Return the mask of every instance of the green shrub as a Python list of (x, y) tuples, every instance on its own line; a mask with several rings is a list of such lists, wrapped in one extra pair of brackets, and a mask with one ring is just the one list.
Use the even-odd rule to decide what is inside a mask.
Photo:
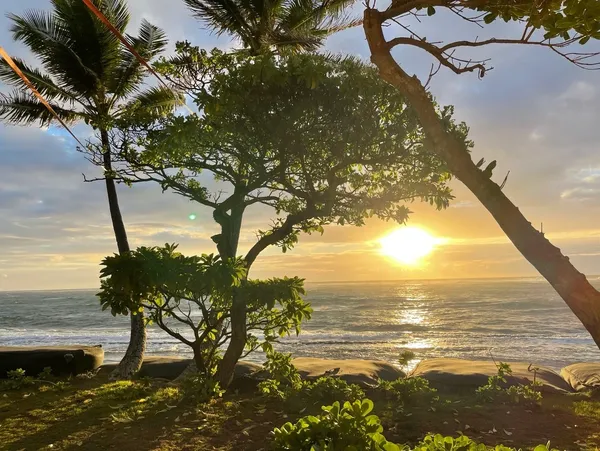
[(366, 399), (352, 403), (346, 402), (341, 409), (338, 401), (332, 405), (322, 407), (323, 413), (318, 416), (307, 416), (301, 419), (295, 424), (288, 422), (280, 428), (275, 428), (273, 432), (274, 438), (274, 446), (276, 450), (313, 451), (313, 450), (328, 451), (362, 450), (367, 451), (400, 451), (402, 448), (386, 440), (382, 434), (383, 428), (378, 417), (370, 414), (373, 408), (373, 402)]
[(34, 385), (36, 384), (32, 376), (27, 376), (23, 369), (15, 369), (17, 370), (7, 371), (7, 379), (0, 384), (0, 388), (2, 391), (17, 390)]
[(61, 382), (55, 383), (51, 380), (56, 379), (52, 374), (52, 369), (49, 367), (45, 367), (43, 371), (36, 378), (26, 375), (26, 371), (21, 368), (7, 372), (7, 379), (0, 382), (0, 391), (18, 390), (38, 384), (46, 384), (55, 386), (59, 388), (66, 386), (67, 382)]
[(542, 395), (538, 388), (541, 384), (536, 381), (535, 373), (535, 369), (533, 370), (534, 374), (534, 381), (530, 384), (525, 385), (521, 384), (506, 388), (507, 381), (506, 377), (512, 375), (512, 370), (509, 364), (500, 361), (497, 365), (498, 370), (497, 374), (488, 378), (487, 384), (478, 388), (476, 392), (478, 397), (484, 401), (489, 402), (508, 402), (516, 404), (522, 403), (525, 404), (539, 404), (542, 399)]
[(298, 372), (292, 363), (292, 355), (277, 352), (272, 350), (267, 355), (267, 359), (264, 365), (265, 370), (269, 373), (270, 378), (258, 384), (258, 388), (261, 394), (268, 397), (278, 398), (283, 400), (288, 398), (290, 393), (300, 390), (302, 386), (302, 381)]
[(335, 401), (351, 401), (362, 399), (365, 395), (362, 389), (357, 384), (349, 384), (342, 379), (331, 377), (321, 377), (313, 381), (303, 381), (291, 361), (291, 354), (284, 354), (273, 351), (268, 355), (265, 369), (270, 373), (271, 378), (260, 383), (258, 387), (260, 392), (265, 396), (280, 399), (292, 404), (331, 403)]
[(221, 389), (218, 382), (212, 378), (207, 378), (201, 373), (194, 373), (184, 377), (181, 383), (181, 388), (186, 397), (194, 399), (197, 403), (204, 403), (216, 398), (222, 397), (222, 396), (225, 391)]
[(314, 381), (305, 381), (298, 395), (310, 401), (316, 401), (324, 403), (331, 403), (335, 401), (354, 401), (364, 398), (365, 394), (363, 390), (356, 384), (349, 384), (345, 381), (341, 379), (332, 377), (321, 377)]
[[(489, 451), (517, 451), (513, 448), (506, 447), (503, 445), (498, 445), (493, 448), (489, 448), (483, 444), (478, 444), (466, 436), (462, 435), (456, 438), (447, 436), (447, 437), (438, 434), (436, 435), (429, 435), (424, 438), (424, 440), (411, 450), (408, 448), (404, 448), (403, 451)], [(533, 451), (559, 451), (550, 448), (550, 443), (543, 445), (538, 445)]]
[[(518, 451), (513, 448), (498, 445), (493, 448), (489, 448), (484, 444), (480, 444), (463, 435), (455, 438), (441, 435), (428, 435), (418, 444), (413, 448), (406, 445), (399, 445), (388, 441), (383, 434), (383, 429), (379, 418), (375, 415), (370, 414), (373, 409), (373, 402), (366, 399), (361, 401), (347, 402), (340, 409), (340, 403), (336, 401), (333, 405), (322, 407), (322, 413), (317, 416), (305, 416), (293, 424), (289, 422), (273, 430), (273, 448), (277, 451), (291, 450), (296, 451), (489, 451)], [(545, 445), (539, 445), (532, 451), (559, 451), (550, 447), (550, 442)]]
[(420, 401), (433, 399), (436, 393), (435, 389), (430, 387), (429, 383), (426, 379), (419, 377), (411, 377), (407, 378), (401, 378), (394, 381), (389, 381), (379, 380), (378, 382), (377, 389), (385, 394), (386, 398), (405, 404), (409, 404), (416, 400)]
[(42, 372), (38, 373), (37, 379), (41, 381), (49, 381), (55, 379), (55, 378), (52, 373), (52, 368), (50, 367), (45, 367)]

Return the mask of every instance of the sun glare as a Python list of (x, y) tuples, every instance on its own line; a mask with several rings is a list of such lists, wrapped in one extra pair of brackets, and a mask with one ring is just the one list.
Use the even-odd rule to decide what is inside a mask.
[(399, 262), (406, 265), (417, 265), (424, 257), (428, 255), (440, 244), (445, 240), (433, 236), (425, 230), (415, 227), (404, 227), (398, 229), (383, 237), (379, 240), (382, 254), (393, 258)]

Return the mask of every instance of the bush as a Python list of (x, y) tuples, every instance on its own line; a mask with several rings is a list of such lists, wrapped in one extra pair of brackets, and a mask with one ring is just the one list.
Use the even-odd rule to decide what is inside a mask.
[(15, 369), (17, 370), (7, 371), (7, 380), (2, 381), (1, 387), (3, 391), (14, 390), (19, 390), (23, 388), (35, 385), (35, 381), (32, 376), (27, 376), (25, 371), (22, 369)]
[(197, 403), (204, 403), (216, 398), (222, 397), (224, 390), (221, 389), (218, 382), (212, 378), (208, 378), (200, 373), (193, 373), (183, 378), (181, 385), (181, 388), (186, 397), (194, 399)]
[[(302, 321), (310, 318), (312, 309), (301, 297), (305, 294), (302, 278), (275, 278), (267, 280), (247, 280), (247, 266), (242, 259), (223, 259), (216, 255), (185, 256), (177, 251), (177, 245), (167, 244), (163, 247), (142, 247), (127, 253), (107, 257), (102, 261), (101, 279), (101, 290), (98, 294), (103, 310), (110, 309), (112, 315), (146, 313), (146, 319), (192, 349), (197, 370), (207, 379), (214, 376), (221, 359), (220, 347), (232, 338), (233, 332), (231, 325), (233, 300), (243, 298), (246, 306), (246, 349), (245, 356), (259, 348), (268, 349), (281, 337), (294, 331), (299, 334)], [(180, 325), (190, 330), (188, 336), (179, 332)]]
[(538, 388), (540, 385), (536, 380), (534, 368), (534, 380), (531, 384), (525, 385), (521, 384), (505, 388), (507, 381), (506, 376), (512, 375), (512, 370), (509, 364), (501, 362), (497, 366), (498, 370), (497, 374), (488, 378), (488, 383), (478, 388), (476, 392), (479, 398), (487, 402), (509, 402), (515, 404), (523, 403), (524, 404), (532, 404), (536, 405), (540, 403), (542, 399), (542, 395)]
[[(307, 416), (302, 418), (295, 424), (288, 422), (281, 427), (273, 429), (274, 443), (274, 449), (280, 451), (288, 450), (299, 451), (418, 451), (486, 451), (490, 449), (486, 445), (478, 443), (463, 435), (456, 438), (439, 435), (429, 435), (413, 448), (405, 445), (401, 446), (388, 441), (382, 433), (383, 428), (378, 417), (370, 414), (373, 408), (373, 402), (367, 399), (352, 403), (346, 402), (341, 409), (337, 401), (333, 405), (322, 407), (323, 413), (318, 416)], [(558, 451), (550, 448), (550, 443), (536, 446), (534, 451)], [(492, 451), (516, 451), (516, 449), (498, 445)]]
[(416, 400), (420, 401), (433, 399), (436, 393), (435, 389), (430, 387), (429, 383), (426, 379), (419, 377), (411, 377), (407, 378), (401, 378), (394, 381), (389, 381), (379, 380), (377, 387), (377, 389), (384, 393), (387, 398), (405, 404), (409, 404)]
[(334, 451), (338, 450), (391, 451), (400, 451), (402, 448), (386, 440), (382, 434), (383, 428), (378, 417), (370, 414), (373, 408), (373, 402), (367, 399), (352, 403), (346, 402), (341, 409), (338, 401), (332, 405), (322, 407), (323, 413), (318, 416), (307, 416), (301, 419), (295, 425), (289, 422), (280, 427), (273, 430), (275, 450), (311, 451), (317, 449), (322, 451), (329, 450)]
[(300, 403), (304, 405), (316, 403), (331, 403), (335, 401), (354, 401), (358, 399), (362, 399), (365, 395), (362, 389), (357, 384), (349, 384), (345, 381), (338, 378), (328, 377), (321, 377), (313, 381), (302, 381), (298, 372), (291, 362), (291, 354), (284, 354), (273, 351), (268, 354), (265, 368), (271, 376), (271, 378), (258, 384), (259, 391), (265, 396), (276, 398), (292, 404)]
[(298, 395), (307, 400), (324, 403), (332, 403), (335, 401), (354, 401), (364, 398), (365, 394), (363, 390), (356, 384), (349, 384), (345, 381), (341, 379), (332, 377), (321, 377), (314, 381), (305, 381)]
[(44, 385), (49, 385), (57, 389), (63, 389), (68, 384), (64, 381), (56, 382), (52, 382), (53, 379), (57, 379), (52, 375), (52, 369), (49, 367), (45, 367), (43, 371), (39, 373), (36, 378), (26, 375), (26, 371), (21, 368), (7, 372), (7, 379), (0, 382), (0, 391), (18, 390), (38, 384)]
[[(447, 437), (438, 434), (436, 435), (429, 435), (425, 437), (423, 441), (411, 450), (405, 447), (403, 451), (486, 451), (490, 450), (495, 451), (517, 451), (513, 448), (506, 447), (503, 445), (498, 445), (492, 449), (483, 444), (478, 444), (466, 436), (462, 435), (456, 438), (447, 436)], [(559, 451), (550, 449), (550, 443), (543, 445), (538, 445), (533, 451)]]

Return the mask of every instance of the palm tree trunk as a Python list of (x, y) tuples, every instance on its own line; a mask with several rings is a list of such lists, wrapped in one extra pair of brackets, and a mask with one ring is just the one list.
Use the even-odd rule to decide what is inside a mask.
[[(146, 344), (146, 331), (144, 320), (143, 311), (136, 314), (130, 314), (130, 339), (128, 347), (124, 356), (119, 364), (111, 374), (111, 378), (129, 378), (139, 371), (142, 365)], [(101, 140), (104, 151), (103, 158), (103, 164), (106, 176), (105, 178), (108, 201), (115, 236), (119, 253), (122, 254), (130, 251), (126, 231), (120, 210), (114, 177), (111, 176), (112, 171), (112, 167), (109, 136), (107, 130), (101, 130)]]
[(535, 229), (519, 210), (505, 195), (499, 186), (495, 183), (474, 164), (465, 146), (446, 131), (438, 116), (425, 88), (417, 78), (409, 76), (396, 62), (392, 56), (383, 34), (381, 17), (379, 11), (367, 8), (364, 17), (364, 28), (371, 53), (371, 60), (378, 68), (383, 79), (400, 90), (419, 117), (422, 126), (429, 139), (433, 141), (435, 150), (446, 163), (449, 169), (479, 200), (492, 215), (498, 224), (521, 253), (554, 288), (589, 332), (596, 344), (600, 347), (600, 294), (560, 251), (546, 239), (542, 233)]

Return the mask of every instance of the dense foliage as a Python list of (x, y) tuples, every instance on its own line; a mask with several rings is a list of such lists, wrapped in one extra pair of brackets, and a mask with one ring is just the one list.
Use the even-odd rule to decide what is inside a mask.
[(301, 419), (295, 424), (287, 423), (280, 428), (274, 428), (274, 449), (281, 450), (308, 451), (315, 449), (335, 451), (335, 450), (394, 451), (402, 450), (398, 445), (388, 442), (382, 434), (383, 430), (378, 417), (370, 414), (373, 409), (373, 402), (367, 399), (351, 403), (346, 401), (341, 408), (339, 401), (330, 406), (324, 406), (322, 415), (316, 416), (308, 416)]
[[(207, 255), (187, 257), (177, 251), (173, 244), (162, 247), (142, 247), (129, 253), (105, 258), (102, 264), (102, 289), (98, 295), (104, 310), (109, 308), (114, 315), (146, 309), (148, 318), (173, 337), (192, 348), (197, 368), (205, 378), (214, 375), (220, 357), (219, 350), (231, 337), (231, 305), (234, 293), (244, 298), (247, 306), (246, 343), (248, 353), (261, 346), (271, 350), (271, 344), (280, 337), (294, 331), (299, 334), (301, 322), (311, 316), (311, 306), (303, 301), (301, 296), (304, 292), (302, 280), (297, 278), (272, 279), (263, 281), (246, 279), (246, 268), (239, 259), (224, 260), (217, 256)], [(179, 332), (180, 326), (186, 326), (188, 333)]]
[(305, 406), (315, 404), (320, 405), (337, 401), (353, 401), (364, 397), (364, 391), (356, 384), (349, 384), (342, 379), (331, 377), (321, 377), (314, 380), (302, 380), (299, 373), (293, 364), (291, 354), (280, 353), (272, 350), (267, 353), (267, 360), (264, 365), (266, 372), (270, 375), (268, 379), (259, 383), (258, 388), (262, 395), (286, 402), (287, 406)]
[[(289, 422), (280, 427), (273, 430), (275, 450), (311, 451), (315, 450), (332, 451), (482, 451), (490, 450), (486, 445), (477, 443), (463, 435), (456, 438), (437, 435), (429, 435), (413, 448), (408, 446), (395, 444), (386, 440), (384, 435), (380, 420), (376, 415), (372, 415), (373, 402), (367, 399), (344, 403), (342, 407), (338, 401), (329, 406), (322, 407), (323, 412), (317, 416), (310, 415), (302, 418), (294, 424)], [(498, 445), (491, 450), (498, 451), (516, 451), (512, 448)], [(549, 444), (537, 446), (534, 451), (550, 451)]]
[[(277, 214), (272, 228), (258, 232), (259, 240), (245, 258), (250, 264), (268, 245), (278, 245), (285, 251), (296, 243), (301, 232), (321, 232), (327, 223), (363, 225), (366, 218), (374, 216), (403, 223), (410, 212), (404, 204), (419, 199), (444, 209), (452, 197), (446, 184), (449, 179), (444, 167), (429, 148), (414, 115), (401, 96), (379, 79), (372, 67), (350, 58), (333, 58), (320, 55), (301, 55), (285, 58), (260, 57), (251, 58), (214, 51), (209, 53), (182, 43), (175, 59), (161, 63), (161, 70), (192, 91), (201, 114), (197, 116), (174, 117), (136, 142), (143, 148), (127, 145), (125, 156), (130, 163), (129, 180), (150, 179), (213, 210), (213, 216), (223, 232), (214, 238), (222, 257), (237, 249), (238, 224), (246, 209), (256, 204), (272, 207)], [(442, 113), (449, 129), (466, 140), (466, 127), (452, 123), (451, 109)], [(210, 173), (219, 183), (218, 187), (209, 189), (200, 177)]]

